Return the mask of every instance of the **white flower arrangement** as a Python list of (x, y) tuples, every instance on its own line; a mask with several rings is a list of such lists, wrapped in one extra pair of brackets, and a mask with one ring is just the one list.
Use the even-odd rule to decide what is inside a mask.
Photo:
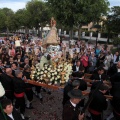
[[(32, 72), (31, 78), (36, 80), (37, 81), (41, 82), (41, 80), (46, 82), (50, 84), (54, 84), (52, 83), (56, 84), (59, 83), (63, 84), (68, 81), (69, 77), (72, 72), (72, 68), (71, 64), (70, 64), (67, 62), (62, 63), (62, 62), (57, 65), (59, 66), (54, 67), (54, 70), (52, 66), (53, 65), (49, 65), (45, 64), (43, 67), (43, 69), (39, 69), (41, 68), (37, 66), (36, 67)], [(64, 72), (65, 74), (63, 81), (61, 78), (62, 78), (62, 74), (60, 74)], [(47, 81), (45, 79), (46, 77)]]

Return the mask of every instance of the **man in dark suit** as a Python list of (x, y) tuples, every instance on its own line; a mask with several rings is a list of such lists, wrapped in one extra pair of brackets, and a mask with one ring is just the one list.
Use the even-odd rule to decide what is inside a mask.
[(12, 76), (13, 78), (12, 73), (12, 69), (11, 68), (7, 68), (5, 72), (7, 73), (4, 73), (0, 76), (0, 80), (5, 90), (5, 96), (13, 102), (14, 97), (13, 90), (13, 80)]
[(97, 73), (93, 74), (92, 75), (90, 78), (91, 80), (98, 81), (104, 81), (108, 80), (108, 76), (105, 74), (104, 73), (104, 68), (100, 67), (97, 69)]
[(102, 118), (102, 114), (103, 110), (106, 110), (107, 108), (107, 102), (105, 96), (103, 95), (107, 92), (108, 88), (106, 85), (102, 84), (101, 84), (98, 90), (94, 92), (94, 91), (95, 90), (91, 91), (90, 96), (93, 95), (93, 98), (90, 104), (89, 105), (89, 109), (88, 109), (91, 115), (92, 119), (93, 120), (101, 120)]
[(120, 72), (120, 61), (116, 64), (118, 65), (114, 65), (108, 70), (108, 74), (110, 77), (114, 75), (115, 73)]
[(24, 61), (24, 63), (19, 66), (22, 68), (24, 68), (24, 66), (29, 65), (31, 68), (32, 64), (30, 62), (29, 58), (25, 58)]
[(17, 70), (17, 63), (13, 62), (15, 63), (12, 63), (11, 67), (12, 71), (12, 74), (15, 78), (15, 70)]
[(78, 61), (75, 63), (77, 64), (72, 67), (73, 72), (78, 72), (80, 70), (81, 66), (81, 63), (82, 62)]
[(0, 113), (0, 120), (23, 120), (21, 117), (20, 113), (17, 112), (13, 107), (12, 102), (8, 99), (4, 99), (1, 101), (1, 105), (3, 110), (1, 111), (4, 111)]
[(113, 97), (112, 102), (111, 102), (113, 107), (113, 111), (114, 117), (117, 119), (115, 120), (120, 120), (120, 72), (117, 72), (117, 73), (113, 75), (110, 79), (112, 86), (111, 93)]
[(84, 116), (84, 114), (80, 115), (80, 110), (78, 105), (77, 105), (81, 100), (83, 97), (82, 92), (78, 89), (75, 89), (71, 90), (68, 94), (68, 95), (70, 98), (70, 100), (64, 105), (63, 112), (63, 120), (83, 120)]

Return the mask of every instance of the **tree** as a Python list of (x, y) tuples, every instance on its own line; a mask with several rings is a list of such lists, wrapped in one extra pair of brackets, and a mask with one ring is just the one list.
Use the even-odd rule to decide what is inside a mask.
[(22, 27), (26, 28), (25, 29), (25, 34), (28, 34), (29, 32), (29, 30), (27, 29), (31, 28), (31, 24), (30, 24), (32, 20), (32, 19), (29, 13), (26, 9), (19, 9), (15, 14), (15, 18), (17, 22), (16, 24), (19, 29)]
[(26, 8), (29, 13), (31, 17), (31, 26), (35, 27), (38, 31), (39, 34), (39, 30), (40, 26), (41, 28), (41, 34), (38, 35), (40, 35), (41, 39), (42, 37), (42, 35), (43, 27), (47, 25), (45, 24), (48, 24), (50, 20), (50, 16), (49, 9), (46, 4), (45, 2), (38, 0), (33, 0), (29, 2), (28, 2), (26, 6)]
[(5, 23), (6, 17), (3, 11), (2, 10), (1, 8), (0, 10), (0, 30), (1, 32), (4, 28), (5, 30)]
[[(75, 26), (78, 30), (79, 28), (79, 35), (80, 37), (80, 32), (82, 25), (87, 24), (91, 22), (93, 22), (98, 21), (101, 16), (107, 13), (109, 2), (106, 0), (47, 0), (47, 2), (49, 5), (57, 20), (61, 25), (68, 26), (71, 31), (72, 31)], [(72, 36), (71, 37), (72, 39)]]
[(110, 13), (107, 17), (107, 25), (108, 23), (107, 27), (109, 27), (108, 30), (109, 28), (112, 32), (119, 33), (120, 33), (120, 27), (118, 27), (120, 24), (120, 6), (115, 6), (111, 8), (111, 15)]
[(116, 34), (119, 34), (120, 32), (120, 27), (118, 27), (120, 24), (120, 6), (115, 6), (111, 8), (110, 12), (107, 16), (107, 18), (104, 22), (105, 30), (107, 31), (108, 35), (108, 41), (107, 39), (108, 43), (110, 38), (111, 33), (114, 33), (115, 36), (112, 37), (116, 37), (115, 33)]
[(4, 15), (3, 14), (4, 17), (4, 21), (3, 23), (5, 30), (6, 28), (7, 34), (8, 37), (9, 29), (11, 29), (14, 25), (12, 21), (14, 14), (14, 13), (11, 9), (7, 8), (5, 8), (1, 9), (1, 10)]

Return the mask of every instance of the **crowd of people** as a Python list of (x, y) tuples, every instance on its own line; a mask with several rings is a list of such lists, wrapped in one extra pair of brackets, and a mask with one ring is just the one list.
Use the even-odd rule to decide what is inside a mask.
[[(87, 108), (88, 112), (90, 113), (87, 119), (98, 120), (104, 119), (102, 117), (103, 111), (107, 109), (108, 99), (103, 95), (111, 95), (114, 97), (110, 101), (112, 108), (113, 112), (112, 112), (116, 120), (120, 120), (120, 98), (119, 94), (120, 84), (119, 80), (120, 72), (120, 61), (119, 50), (113, 55), (110, 50), (103, 45), (103, 46), (98, 45), (97, 47), (91, 44), (87, 44), (82, 41), (77, 41), (74, 45), (70, 45), (70, 52), (65, 50), (62, 43), (59, 45), (61, 50), (63, 50), (63, 53), (66, 52), (64, 57), (67, 57), (64, 59), (71, 59), (73, 67), (72, 66), (73, 72), (64, 89), (63, 96), (63, 101), (60, 102), (63, 104), (63, 113), (62, 120), (82, 120), (85, 118), (85, 114), (83, 113), (80, 114), (80, 110), (81, 112), (85, 106), (85, 100), (84, 96), (81, 92), (87, 90), (88, 86), (85, 80), (85, 73), (91, 74), (90, 79), (93, 81), (89, 83), (91, 86), (90, 91), (89, 98), (92, 98)], [(48, 92), (48, 94), (51, 94), (50, 90), (47, 90), (39, 86), (34, 86), (24, 81), (31, 79), (30, 74), (31, 76), (31, 67), (36, 65), (40, 63), (41, 64), (47, 63), (52, 64), (52, 57), (48, 54), (46, 57), (44, 54), (45, 50), (42, 46), (40, 40), (30, 40), (32, 39), (27, 40), (25, 36), (19, 34), (5, 39), (0, 38), (0, 97), (0, 105), (1, 107), (0, 120), (18, 120), (29, 119), (29, 117), (24, 117), (25, 109), (32, 109), (35, 107), (32, 105), (33, 97), (34, 93), (40, 100), (42, 103), (43, 99), (41, 92), (41, 89)], [(16, 41), (20, 41), (20, 46), (16, 46)], [(110, 120), (111, 115), (105, 119)], [(20, 115), (18, 112), (19, 109)], [(72, 49), (72, 54), (71, 52)], [(13, 107), (14, 104), (14, 109)]]

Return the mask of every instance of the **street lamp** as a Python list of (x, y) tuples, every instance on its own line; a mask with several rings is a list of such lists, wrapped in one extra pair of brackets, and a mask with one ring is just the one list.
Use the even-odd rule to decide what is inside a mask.
[(97, 48), (98, 37), (98, 33), (99, 31), (97, 29), (96, 34), (96, 47), (94, 48)]

